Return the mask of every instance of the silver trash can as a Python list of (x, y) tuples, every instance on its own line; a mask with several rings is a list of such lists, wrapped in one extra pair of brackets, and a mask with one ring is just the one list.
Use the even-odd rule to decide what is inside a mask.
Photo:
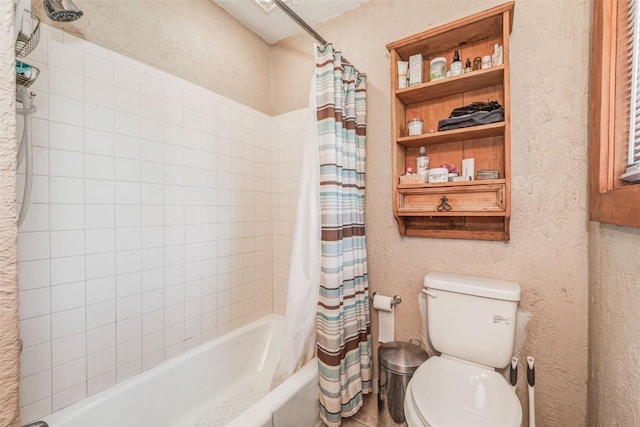
[(428, 359), (428, 353), (417, 345), (406, 342), (390, 342), (380, 345), (378, 350), (379, 372), (378, 417), (378, 427), (385, 427), (406, 426), (404, 411), (404, 398), (408, 384), (418, 367)]

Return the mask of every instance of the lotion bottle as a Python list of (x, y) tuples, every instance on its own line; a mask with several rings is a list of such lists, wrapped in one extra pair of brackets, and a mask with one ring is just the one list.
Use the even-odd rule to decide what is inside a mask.
[(495, 66), (502, 65), (503, 61), (503, 55), (502, 46), (498, 44), (494, 44), (494, 48), (492, 56), (492, 66)]
[(426, 154), (426, 149), (423, 145), (419, 149), (419, 155), (416, 160), (417, 164), (417, 174), (420, 175), (427, 175), (429, 168), (429, 158)]
[(459, 55), (459, 53), (457, 49), (454, 53), (453, 60), (451, 64), (450, 70), (451, 72), (451, 76), (457, 76), (462, 74), (463, 72), (463, 65)]

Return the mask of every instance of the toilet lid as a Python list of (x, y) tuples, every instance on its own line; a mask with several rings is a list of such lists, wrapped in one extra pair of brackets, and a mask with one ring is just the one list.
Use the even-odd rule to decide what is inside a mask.
[(415, 373), (411, 381), (412, 396), (413, 402), (424, 423), (432, 427), (520, 427), (522, 412), (519, 400), (505, 379), (496, 371), (441, 357), (432, 357), (422, 364)]

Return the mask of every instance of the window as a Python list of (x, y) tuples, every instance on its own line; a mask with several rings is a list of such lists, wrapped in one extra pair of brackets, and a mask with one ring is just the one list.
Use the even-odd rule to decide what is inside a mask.
[(595, 0), (594, 5), (591, 75), (590, 124), (590, 218), (595, 221), (613, 224), (640, 227), (640, 186), (632, 183), (635, 176), (640, 174), (638, 165), (633, 166), (640, 158), (640, 76), (640, 56), (634, 52), (640, 51), (640, 34), (636, 17), (637, 9), (635, 0)]
[(624, 32), (631, 34), (631, 53), (626, 56), (632, 57), (631, 70), (631, 80), (630, 88), (631, 92), (630, 101), (630, 116), (629, 137), (627, 146), (628, 158), (628, 164), (625, 172), (622, 174), (621, 179), (626, 182), (636, 182), (640, 181), (640, 29), (639, 8), (636, 0), (630, 0), (628, 10), (628, 19), (627, 19), (629, 30)]

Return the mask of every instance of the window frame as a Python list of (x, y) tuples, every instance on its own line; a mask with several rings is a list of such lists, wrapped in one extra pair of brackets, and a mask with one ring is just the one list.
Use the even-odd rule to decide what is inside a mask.
[(589, 211), (591, 220), (611, 224), (635, 227), (640, 227), (640, 184), (630, 185), (623, 183), (618, 177), (616, 164), (620, 152), (616, 142), (616, 114), (621, 109), (616, 100), (616, 52), (618, 3), (625, 0), (594, 0), (591, 68), (590, 81), (591, 97), (590, 101), (589, 150)]

